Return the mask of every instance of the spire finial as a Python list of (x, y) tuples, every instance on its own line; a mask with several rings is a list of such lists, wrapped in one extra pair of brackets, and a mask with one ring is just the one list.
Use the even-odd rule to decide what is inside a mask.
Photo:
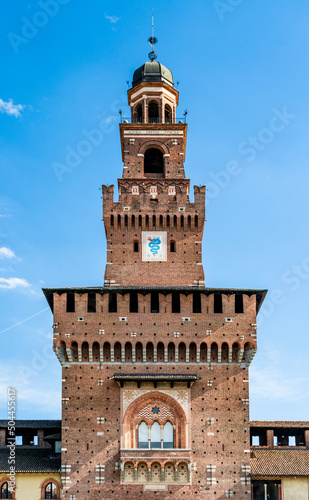
[(150, 45), (152, 48), (151, 52), (149, 52), (148, 56), (151, 61), (153, 61), (157, 58), (157, 54), (154, 49), (154, 45), (156, 44), (158, 40), (157, 39), (154, 35), (154, 19), (153, 10), (152, 13), (152, 36), (148, 38), (148, 41)]

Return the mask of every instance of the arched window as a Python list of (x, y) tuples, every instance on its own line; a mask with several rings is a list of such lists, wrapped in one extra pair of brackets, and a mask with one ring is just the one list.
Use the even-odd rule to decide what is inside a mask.
[(133, 245), (133, 249), (135, 253), (138, 253), (139, 251), (139, 243), (138, 241), (134, 241)]
[(176, 252), (176, 243), (175, 241), (171, 241), (170, 244), (170, 252)]
[(148, 123), (159, 123), (159, 108), (158, 103), (154, 102), (150, 102), (148, 108)]
[(89, 346), (87, 342), (83, 342), (82, 347), (82, 361), (84, 362), (88, 362), (89, 360)]
[(162, 178), (164, 175), (164, 167), (163, 154), (159, 149), (155, 148), (150, 148), (145, 152), (144, 159), (144, 174), (159, 174)]
[(201, 362), (205, 362), (206, 364), (207, 360), (207, 347), (206, 343), (202, 343), (200, 347), (200, 360)]
[(136, 345), (135, 350), (136, 348), (136, 362), (143, 362), (143, 347), (141, 342), (138, 342)]
[(192, 362), (196, 363), (196, 354), (197, 350), (196, 345), (195, 343), (190, 343), (189, 350), (189, 361)]
[(154, 362), (154, 347), (152, 343), (150, 342), (148, 342), (146, 346), (146, 356), (147, 362)]
[(163, 431), (163, 448), (174, 448), (174, 432), (173, 425), (170, 423), (172, 422), (167, 421), (164, 426)]
[(138, 427), (138, 448), (148, 448), (148, 427), (146, 423), (147, 422), (142, 421)]
[(132, 362), (132, 346), (130, 342), (127, 342), (125, 345), (125, 361), (128, 362)]
[(73, 359), (74, 362), (78, 362), (78, 346), (77, 342), (72, 342), (71, 346), (71, 350)]
[(161, 342), (160, 341), (157, 345), (157, 362), (161, 363), (164, 362), (164, 344)]
[(238, 353), (240, 349), (239, 345), (236, 341), (236, 343), (233, 343), (232, 348), (232, 361), (237, 363), (238, 361)]
[(92, 352), (93, 350), (93, 361), (95, 362), (99, 362), (100, 360), (100, 347), (98, 342), (94, 342), (96, 343), (93, 343)]
[(167, 105), (165, 105), (165, 123), (172, 123), (172, 112), (171, 108)]
[(13, 498), (12, 494), (9, 490), (8, 486), (8, 482), (6, 482), (2, 484), (1, 489), (1, 499), (11, 499)]
[(174, 343), (169, 343), (168, 346), (168, 361), (171, 362), (175, 362), (175, 347)]
[(218, 345), (216, 343), (212, 343), (211, 346), (211, 361), (216, 362), (217, 364), (218, 360)]
[(55, 484), (51, 482), (47, 484), (45, 488), (45, 494), (44, 498), (47, 499), (57, 499), (57, 488)]
[(121, 344), (118, 342), (116, 342), (114, 346), (114, 361), (117, 362), (121, 362)]
[(110, 362), (111, 360), (111, 353), (110, 344), (109, 342), (105, 342), (103, 346), (103, 350), (104, 362)]
[(186, 360), (186, 345), (184, 343), (180, 343), (179, 346), (179, 362), (185, 362)]
[(229, 347), (227, 343), (223, 343), (221, 349), (221, 361), (224, 362), (228, 362), (229, 354)]
[(151, 448), (161, 448), (161, 429), (160, 424), (156, 421), (151, 425), (150, 438)]

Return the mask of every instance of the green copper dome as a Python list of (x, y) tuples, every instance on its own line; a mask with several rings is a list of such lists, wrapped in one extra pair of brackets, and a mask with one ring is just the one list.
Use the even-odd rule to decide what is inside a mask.
[(144, 64), (135, 70), (133, 75), (132, 86), (134, 87), (142, 82), (164, 82), (168, 84), (173, 87), (174, 85), (173, 77), (171, 71), (166, 67), (160, 63), (156, 61), (149, 61)]

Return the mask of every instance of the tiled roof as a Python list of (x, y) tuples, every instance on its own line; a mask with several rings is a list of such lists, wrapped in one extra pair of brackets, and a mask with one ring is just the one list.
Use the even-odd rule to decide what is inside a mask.
[(309, 476), (309, 450), (289, 449), (257, 449), (255, 448), (250, 450), (256, 458), (251, 458), (251, 472), (252, 476)]
[[(44, 472), (53, 473), (59, 471), (61, 464), (60, 455), (56, 458), (52, 458), (52, 450), (47, 448), (32, 448), (16, 448), (16, 472)], [(9, 454), (9, 448), (0, 448), (0, 473), (7, 473), (9, 470), (8, 460)]]
[(268, 429), (275, 428), (308, 428), (309, 430), (309, 422), (307, 421), (250, 421), (250, 427), (255, 427), (270, 428)]
[(61, 440), (61, 433), (54, 433), (56, 434), (52, 434), (44, 437), (44, 440)]
[[(61, 420), (16, 420), (15, 424), (16, 428), (35, 428), (39, 429), (50, 428), (61, 428)], [(8, 425), (8, 421), (6, 420), (0, 420), (0, 428), (7, 427)]]

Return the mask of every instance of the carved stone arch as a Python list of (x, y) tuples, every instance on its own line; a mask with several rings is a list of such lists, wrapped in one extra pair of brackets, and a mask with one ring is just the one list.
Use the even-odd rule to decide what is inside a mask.
[(124, 463), (124, 481), (127, 482), (134, 482), (134, 462), (133, 464), (132, 460), (126, 460)]
[(56, 486), (57, 497), (57, 500), (60, 499), (60, 486), (58, 482), (53, 478), (46, 478), (41, 485), (41, 500), (45, 500), (45, 489), (50, 482)]
[(177, 401), (169, 395), (156, 391), (151, 391), (135, 399), (128, 407), (124, 416), (125, 439), (127, 448), (137, 448), (137, 417), (140, 411), (149, 404), (159, 405), (161, 404), (168, 408), (174, 417), (175, 423), (174, 446), (176, 448), (186, 448), (186, 427), (187, 419), (184, 411)]
[(137, 467), (137, 481), (140, 482), (147, 482), (148, 476), (148, 464), (144, 461), (140, 461), (142, 462), (138, 462)]
[[(1, 493), (1, 489), (5, 483), (8, 483), (8, 487), (10, 483), (10, 478), (6, 477), (4, 477), (0, 479), (0, 491)], [(8, 498), (15, 499), (15, 491), (9, 493), (11, 493), (11, 496)]]
[(156, 148), (160, 150), (163, 154), (163, 155), (168, 154), (169, 154), (169, 150), (167, 146), (163, 142), (156, 140), (152, 140), (146, 142), (141, 145), (138, 151), (138, 154), (142, 154), (144, 155), (147, 150), (148, 149), (152, 148)]

